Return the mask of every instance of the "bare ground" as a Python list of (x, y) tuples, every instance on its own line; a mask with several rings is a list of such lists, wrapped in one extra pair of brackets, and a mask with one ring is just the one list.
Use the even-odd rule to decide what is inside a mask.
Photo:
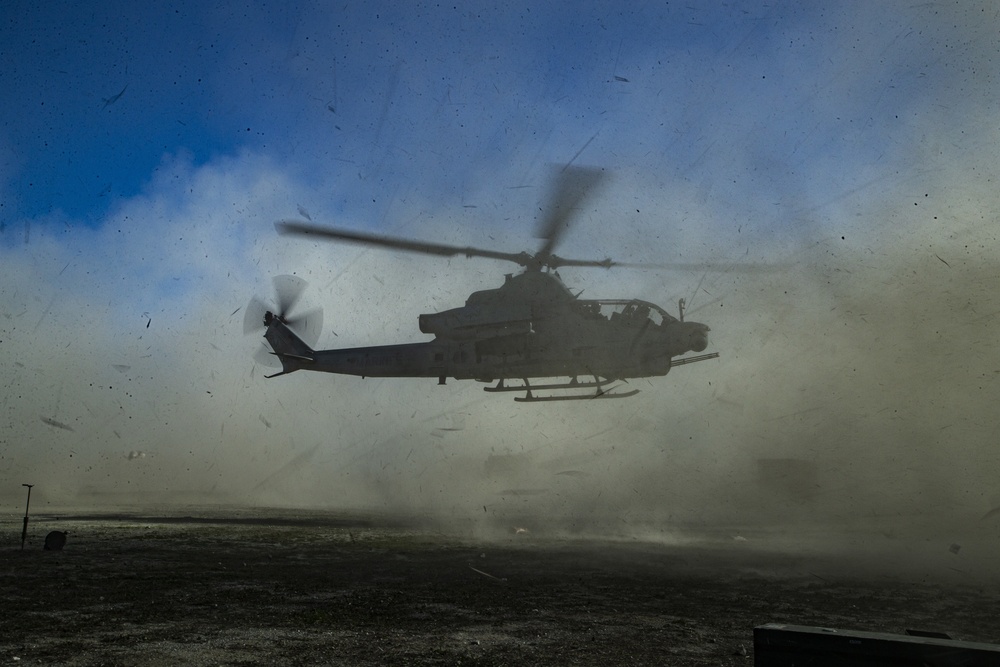
[[(20, 521), (8, 521), (0, 554), (0, 592), (4, 601), (0, 631), (0, 662), (7, 664), (117, 665), (400, 664), (753, 665), (753, 627), (778, 622), (901, 633), (907, 628), (947, 631), (955, 638), (984, 642), (1000, 642), (1000, 596), (994, 584), (879, 574), (853, 567), (840, 556), (818, 556), (750, 546), (746, 538), (665, 543), (544, 539), (533, 533), (507, 534), (496, 540), (475, 541), (421, 526), (368, 517), (276, 512), (235, 514), (218, 511), (189, 516), (105, 514), (38, 517), (31, 525), (31, 540), (20, 551)], [(64, 552), (42, 551), (43, 535), (52, 528), (71, 531)]]

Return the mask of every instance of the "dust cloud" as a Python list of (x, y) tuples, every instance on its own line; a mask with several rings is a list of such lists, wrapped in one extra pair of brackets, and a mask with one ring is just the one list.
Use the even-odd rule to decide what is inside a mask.
[[(995, 333), (1000, 301), (996, 288), (998, 195), (992, 183), (998, 135), (982, 102), (997, 85), (981, 75), (992, 56), (969, 15), (945, 28), (918, 11), (906, 16), (938, 41), (893, 40), (868, 31), (827, 35), (812, 57), (852, 54), (820, 80), (789, 54), (772, 89), (751, 88), (749, 60), (733, 57), (733, 72), (682, 85), (671, 101), (659, 99), (656, 84), (682, 78), (684, 67), (667, 68), (660, 83), (632, 75), (634, 99), (614, 98), (617, 122), (582, 132), (557, 132), (558, 104), (540, 147), (520, 124), (506, 162), (475, 153), (459, 192), (397, 185), (397, 172), (383, 166), (389, 186), (365, 218), (341, 200), (316, 195), (330, 183), (302, 174), (293, 156), (250, 151), (197, 164), (186, 154), (168, 155), (140, 194), (123, 200), (97, 225), (69, 225), (58, 212), (31, 222), (31, 241), (2, 247), (0, 496), (15, 513), (22, 483), (35, 483), (35, 507), (145, 506), (155, 504), (333, 508), (425, 517), (481, 535), (533, 533), (646, 538), (698, 531), (747, 539), (763, 534), (844, 544), (859, 532), (883, 540), (928, 540), (959, 568), (993, 548), (1000, 529), (996, 399), (1000, 362)], [(667, 377), (630, 382), (642, 393), (628, 400), (526, 405), (483, 393), (474, 382), (353, 378), (301, 373), (268, 381), (251, 356), (262, 342), (242, 334), (243, 308), (254, 293), (270, 298), (270, 276), (293, 272), (310, 282), (302, 306), (326, 308), (322, 348), (419, 341), (416, 316), (460, 305), (471, 291), (498, 286), (510, 268), (478, 260), (439, 260), (278, 238), (272, 223), (307, 209), (312, 220), (383, 231), (459, 245), (531, 250), (533, 222), (544, 203), (545, 164), (571, 159), (583, 145), (580, 161), (607, 167), (612, 180), (580, 213), (559, 254), (634, 262), (709, 261), (732, 266), (703, 274), (565, 269), (561, 278), (588, 298), (643, 298), (672, 310), (685, 297), (689, 318), (708, 323), (719, 359), (674, 369)], [(374, 141), (407, 143), (388, 106)], [(393, 100), (411, 93), (412, 68), (391, 74)], [(677, 129), (659, 135), (641, 109), (659, 108)], [(927, 53), (964, 34), (963, 53), (936, 60)], [(626, 130), (630, 118), (659, 141), (655, 151)], [(653, 71), (656, 53), (632, 53), (633, 72)], [(980, 69), (953, 84), (949, 66), (962, 60)], [(768, 272), (742, 272), (741, 263), (767, 264)], [(381, 167), (367, 163), (365, 189)], [(691, 67), (699, 54), (672, 54)], [(771, 104), (781, 89), (793, 98)]]

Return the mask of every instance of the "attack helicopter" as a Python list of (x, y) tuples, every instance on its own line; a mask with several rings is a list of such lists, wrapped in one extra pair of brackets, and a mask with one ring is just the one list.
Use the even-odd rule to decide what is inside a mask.
[(638, 299), (581, 299), (564, 285), (557, 271), (562, 267), (703, 268), (707, 265), (626, 264), (612, 261), (567, 259), (553, 253), (573, 213), (603, 177), (603, 171), (594, 168), (566, 166), (557, 173), (550, 203), (537, 234), (543, 241), (536, 253), (512, 253), (399, 238), (328, 227), (299, 220), (284, 220), (275, 224), (278, 233), (309, 239), (349, 243), (447, 257), (459, 256), (486, 258), (516, 263), (522, 272), (508, 275), (501, 286), (471, 293), (464, 306), (418, 316), (419, 331), (435, 338), (425, 342), (325, 350), (312, 349), (323, 319), (317, 310), (297, 317), (290, 314), (306, 283), (287, 275), (274, 279), (279, 301), (274, 309), (255, 297), (245, 312), (245, 332), (264, 330), (264, 337), (282, 369), (268, 378), (303, 370), (368, 377), (435, 378), (443, 385), (448, 378), (486, 382), (485, 392), (517, 392), (516, 402), (625, 398), (639, 393), (637, 389), (623, 389), (620, 383), (631, 379), (665, 375), (674, 367), (719, 357), (718, 352), (682, 357), (689, 352), (701, 353), (708, 347), (708, 325), (684, 320), (684, 299), (679, 300), (677, 318), (651, 302)]

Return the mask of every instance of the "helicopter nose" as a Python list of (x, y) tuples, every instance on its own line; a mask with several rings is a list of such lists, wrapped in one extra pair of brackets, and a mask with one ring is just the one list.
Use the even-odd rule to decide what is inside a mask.
[(686, 322), (685, 324), (688, 331), (687, 338), (690, 349), (695, 352), (702, 352), (708, 347), (708, 335), (709, 327), (703, 324), (691, 322)]

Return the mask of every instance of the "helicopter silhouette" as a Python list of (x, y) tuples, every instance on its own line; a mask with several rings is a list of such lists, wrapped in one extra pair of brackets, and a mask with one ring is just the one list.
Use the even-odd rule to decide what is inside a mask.
[(684, 299), (679, 300), (677, 318), (655, 304), (638, 299), (581, 299), (565, 286), (556, 271), (561, 267), (706, 268), (706, 264), (632, 264), (603, 260), (566, 259), (553, 253), (568, 227), (570, 217), (603, 177), (603, 171), (594, 168), (566, 166), (557, 173), (550, 202), (537, 234), (543, 241), (538, 251), (514, 253), (412, 240), (333, 228), (290, 219), (275, 223), (279, 233), (315, 240), (329, 240), (446, 257), (465, 255), (513, 262), (524, 269), (518, 274), (508, 274), (500, 287), (473, 292), (462, 307), (418, 316), (419, 331), (435, 337), (425, 342), (325, 350), (312, 349), (323, 321), (319, 310), (295, 317), (290, 315), (306, 284), (298, 277), (280, 276), (274, 280), (279, 302), (274, 309), (255, 297), (245, 313), (245, 332), (264, 329), (264, 337), (282, 369), (268, 378), (303, 370), (368, 377), (425, 378), (473, 380), (496, 385), (484, 387), (487, 392), (523, 392), (516, 402), (625, 398), (639, 393), (636, 389), (623, 390), (617, 383), (631, 379), (665, 375), (674, 367), (719, 357), (717, 352), (683, 358), (688, 352), (702, 353), (708, 346), (708, 325), (684, 320)]

